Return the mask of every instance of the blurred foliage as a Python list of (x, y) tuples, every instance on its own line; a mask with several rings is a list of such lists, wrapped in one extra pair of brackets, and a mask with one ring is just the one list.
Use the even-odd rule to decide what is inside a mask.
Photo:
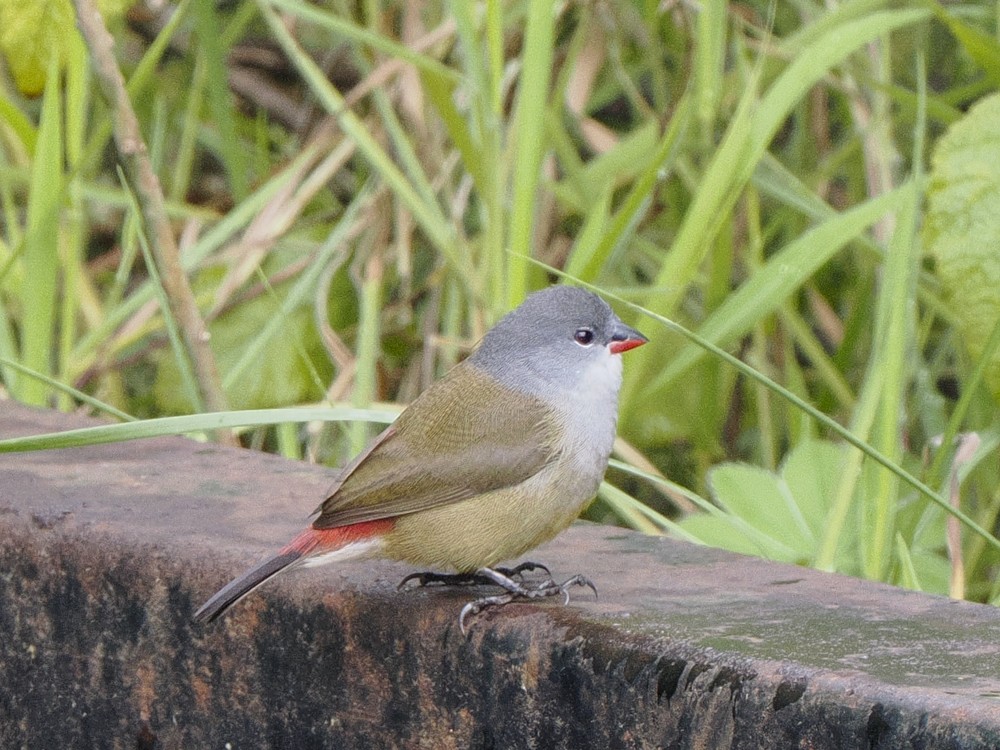
[[(27, 96), (39, 96), (44, 88), (51, 61), (54, 57), (61, 68), (74, 56), (73, 48), (82, 44), (75, 25), (75, 18), (71, 0), (0, 0), (0, 52), (4, 57), (11, 75), (21, 93)], [(109, 25), (118, 26), (125, 12), (131, 3), (127, 0), (99, 0), (98, 5)]]
[[(615, 296), (619, 312), (653, 339), (625, 361), (620, 457), (589, 516), (779, 559), (985, 601), (996, 601), (997, 540), (969, 523), (994, 531), (1000, 506), (997, 452), (998, 236), (995, 93), (1000, 77), (995, 7), (987, 4), (849, 0), (839, 3), (500, 2), (234, 0), (219, 4), (182, 0), (174, 5), (131, 8), (117, 49), (211, 338), (223, 386), (234, 409), (330, 403), (371, 410), (380, 402), (406, 403), (467, 352), (488, 326), (528, 292), (557, 280), (550, 267)], [(190, 410), (154, 284), (141, 253), (141, 227), (115, 170), (108, 109), (97, 99), (82, 44), (63, 55), (61, 73), (26, 87), (14, 65), (0, 87), (0, 377), (11, 398), (68, 409), (101, 402), (143, 418)], [(246, 443), (333, 463), (347, 460), (373, 433), (367, 423), (314, 427), (292, 432), (264, 425), (242, 434)], [(977, 453), (954, 462), (955, 436), (968, 431), (981, 436)], [(948, 507), (964, 512), (960, 546), (947, 549)], [(70, 34), (71, 17), (52, 15), (50, 34)], [(656, 315), (690, 328), (696, 339), (675, 335)], [(754, 378), (727, 362), (714, 345), (751, 367)]]

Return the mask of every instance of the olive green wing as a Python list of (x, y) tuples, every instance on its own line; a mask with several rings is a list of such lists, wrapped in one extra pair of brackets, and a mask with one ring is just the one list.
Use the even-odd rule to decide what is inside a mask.
[(506, 387), (468, 363), (461, 363), (419, 397), (409, 408), (345, 469), (343, 476), (320, 507), (313, 528), (329, 528), (407, 514), (462, 501), (489, 491), (519, 484), (535, 474), (553, 458), (556, 451), (553, 412), (540, 400)]

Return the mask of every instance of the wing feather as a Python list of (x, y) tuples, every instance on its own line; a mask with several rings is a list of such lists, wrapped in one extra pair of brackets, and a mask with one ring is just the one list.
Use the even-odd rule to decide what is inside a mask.
[(488, 492), (521, 483), (543, 468), (556, 452), (550, 409), (541, 401), (503, 385), (467, 362), (462, 362), (420, 396), (349, 467), (319, 508), (314, 528), (329, 528), (406, 514), (454, 503)]

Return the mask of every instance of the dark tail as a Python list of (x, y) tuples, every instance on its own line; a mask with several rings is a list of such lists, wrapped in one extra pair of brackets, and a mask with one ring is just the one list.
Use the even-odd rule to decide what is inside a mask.
[(195, 622), (212, 622), (230, 607), (265, 582), (302, 558), (302, 553), (297, 551), (283, 552), (247, 571), (226, 585), (201, 606), (194, 616)]
[(389, 518), (362, 522), (347, 526), (324, 529), (306, 528), (273, 557), (244, 573), (229, 583), (210, 598), (194, 615), (195, 622), (212, 622), (231, 606), (272, 577), (310, 556), (343, 549), (349, 545), (382, 535), (392, 528), (394, 520)]

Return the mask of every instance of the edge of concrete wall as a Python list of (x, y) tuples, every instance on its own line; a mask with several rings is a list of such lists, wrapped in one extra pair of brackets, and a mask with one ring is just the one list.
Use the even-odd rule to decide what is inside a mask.
[[(261, 454), (171, 438), (60, 451), (0, 456), (0, 743), (3, 747), (588, 748), (971, 748), (1000, 746), (1000, 611), (583, 523), (532, 555), (562, 577), (581, 571), (596, 580), (601, 598), (580, 592), (567, 608), (552, 602), (511, 606), (476, 618), (468, 638), (457, 630), (457, 612), (475, 591), (431, 590), (396, 592), (395, 583), (411, 569), (390, 563), (365, 563), (292, 574), (256, 593), (216, 624), (193, 625), (190, 614), (215, 588), (291, 536), (303, 524), (335, 473)], [(0, 435), (13, 436), (86, 426), (91, 421), (0, 403)]]

